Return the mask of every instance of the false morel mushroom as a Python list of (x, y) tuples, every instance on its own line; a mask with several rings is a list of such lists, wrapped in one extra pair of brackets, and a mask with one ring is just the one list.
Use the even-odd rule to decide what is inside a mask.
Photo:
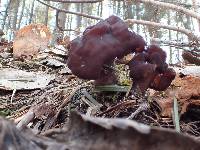
[(128, 64), (130, 71), (130, 77), (132, 78), (133, 82), (132, 88), (130, 94), (134, 93), (137, 88), (141, 94), (144, 94), (147, 89), (150, 88), (160, 91), (160, 90), (164, 90), (170, 85), (172, 81), (175, 77), (175, 73), (173, 69), (169, 69), (166, 60), (167, 55), (159, 46), (155, 45), (150, 45), (145, 50), (146, 43), (142, 37), (134, 32), (129, 31), (128, 27), (119, 17), (115, 16), (110, 16), (108, 19), (102, 20), (95, 25), (88, 27), (81, 36), (70, 42), (69, 49), (68, 67), (71, 69), (72, 73), (80, 78), (90, 80), (95, 80), (95, 84), (98, 85), (114, 84), (117, 83), (117, 78), (115, 72), (111, 66), (112, 66), (116, 58), (120, 59), (128, 54), (132, 53), (136, 53), (132, 60)]
[(111, 66), (116, 58), (121, 58), (130, 53), (135, 52), (142, 52), (146, 44), (143, 38), (139, 35), (133, 32), (129, 31), (128, 27), (119, 17), (115, 16), (110, 16), (110, 17), (97, 23), (96, 25), (89, 27), (84, 31), (82, 36), (77, 38), (72, 41), (69, 46), (69, 50), (68, 67), (71, 69), (72, 73), (79, 77), (79, 78), (91, 80), (96, 80), (96, 84), (100, 85), (105, 84), (111, 84), (116, 83), (117, 80), (115, 74), (112, 70), (109, 70), (109, 66)]

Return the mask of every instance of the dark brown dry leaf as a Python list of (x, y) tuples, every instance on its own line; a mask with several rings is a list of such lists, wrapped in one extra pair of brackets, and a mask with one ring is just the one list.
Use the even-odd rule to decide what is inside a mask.
[(57, 111), (53, 110), (52, 111), (47, 117), (44, 127), (43, 126), (42, 132), (46, 131), (47, 130), (52, 128), (52, 127), (55, 123), (57, 119), (56, 112)]
[(181, 114), (185, 113), (186, 111), (187, 113), (188, 107), (189, 105), (193, 105), (198, 106), (200, 107), (200, 99), (196, 100), (198, 99), (190, 99), (190, 101), (186, 101), (183, 105), (182, 107)]

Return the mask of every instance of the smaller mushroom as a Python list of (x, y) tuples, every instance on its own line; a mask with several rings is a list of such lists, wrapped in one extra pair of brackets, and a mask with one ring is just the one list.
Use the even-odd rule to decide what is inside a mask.
[(166, 69), (163, 73), (156, 75), (156, 76), (150, 86), (150, 88), (151, 88), (158, 91), (163, 91), (167, 89), (170, 85), (173, 80), (175, 79), (176, 73), (172, 68), (170, 68)]
[(151, 88), (155, 90), (160, 91), (166, 90), (174, 79), (176, 75), (175, 71), (171, 68), (168, 68), (168, 66), (166, 62), (166, 53), (159, 47), (155, 45), (150, 45), (147, 49), (147, 50), (142, 53), (136, 54), (128, 64), (130, 71), (130, 77), (132, 78), (133, 82), (132, 88), (130, 94), (134, 94), (134, 92), (138, 92), (138, 90), (140, 91), (143, 96), (148, 88)]
[(140, 54), (136, 54), (128, 64), (130, 71), (130, 77), (132, 78), (133, 82), (132, 87), (130, 92), (131, 96), (133, 94), (134, 96), (135, 92), (142, 94), (143, 95), (144, 95), (146, 91), (149, 87), (151, 83), (154, 79), (157, 74), (158, 74), (156, 70), (156, 65), (154, 64), (147, 63), (146, 60), (148, 56), (147, 53), (138, 53)]
[(150, 45), (149, 47), (148, 45), (146, 52), (148, 53), (147, 62), (151, 63), (152, 64), (156, 64), (157, 66), (157, 70), (160, 74), (161, 73), (168, 68), (168, 66), (166, 62), (166, 58), (167, 56), (165, 51), (158, 46), (156, 45)]

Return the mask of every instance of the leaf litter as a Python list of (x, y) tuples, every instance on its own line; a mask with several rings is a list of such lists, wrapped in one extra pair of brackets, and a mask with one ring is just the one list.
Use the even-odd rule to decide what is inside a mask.
[[(52, 58), (58, 58), (58, 62), (52, 61), (48, 63), (41, 63), (41, 57), (37, 57), (33, 59), (16, 60), (11, 57), (6, 58), (0, 57), (1, 68), (0, 81), (1, 85), (0, 96), (0, 114), (4, 114), (12, 123), (1, 118), (0, 146), (7, 150), (11, 147), (15, 147), (19, 149), (71, 149), (95, 149), (99, 150), (104, 149), (130, 149), (134, 146), (134, 149), (183, 149), (199, 149), (200, 123), (199, 113), (200, 97), (199, 84), (200, 86), (200, 78), (192, 73), (186, 74), (183, 73), (177, 76), (171, 87), (164, 92), (155, 92), (149, 91), (148, 99), (150, 106), (148, 110), (137, 115), (134, 119), (138, 123), (130, 121), (127, 119), (138, 107), (136, 100), (131, 100), (126, 97), (130, 85), (122, 86), (113, 86), (95, 87), (92, 81), (84, 81), (71, 74), (68, 68), (65, 74), (62, 70), (67, 68), (65, 65), (67, 57), (62, 57), (67, 55), (67, 48), (65, 53), (61, 52), (56, 52), (56, 47), (39, 53), (37, 56), (41, 55), (45, 56), (45, 60), (52, 60)], [(175, 96), (177, 101), (180, 123), (181, 134), (174, 132), (175, 125), (173, 121), (173, 102)], [(10, 139), (9, 144), (5, 144), (7, 135)], [(17, 143), (13, 142), (15, 138), (21, 139)], [(79, 115), (73, 112), (74, 111), (87, 115)], [(4, 50), (12, 55), (12, 51)], [(127, 74), (120, 70), (121, 74)], [(130, 80), (127, 76), (125, 80)], [(177, 143), (181, 146), (177, 148)], [(12, 97), (12, 103), (9, 101)]]

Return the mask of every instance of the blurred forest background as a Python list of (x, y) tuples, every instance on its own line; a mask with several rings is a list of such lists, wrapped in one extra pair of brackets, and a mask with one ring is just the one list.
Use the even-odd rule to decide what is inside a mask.
[[(62, 36), (68, 35), (71, 40), (79, 35), (88, 26), (94, 25), (100, 20), (92, 18), (89, 16), (100, 17), (104, 19), (113, 14), (119, 16), (125, 20), (129, 19), (142, 20), (159, 23), (159, 24), (178, 28), (182, 28), (195, 34), (198, 35), (200, 29), (198, 19), (178, 9), (177, 10), (169, 7), (165, 7), (144, 2), (147, 0), (138, 1), (134, 0), (127, 0), (123, 1), (117, 0), (109, 0), (89, 1), (86, 3), (72, 3), (72, 1), (68, 1), (68, 3), (59, 2), (59, 0), (22, 0), (1, 0), (0, 9), (0, 27), (5, 33), (4, 37), (9, 41), (12, 41), (15, 35), (15, 32), (26, 25), (34, 23), (41, 23), (46, 25), (50, 28), (52, 33), (61, 33)], [(152, 42), (156, 42), (160, 44), (168, 54), (168, 62), (172, 64), (179, 63), (183, 60), (181, 56), (183, 50), (191, 50), (195, 49), (193, 43), (186, 34), (181, 31), (177, 31), (170, 28), (170, 30), (166, 27), (162, 27), (151, 25), (143, 25), (143, 23), (138, 22), (130, 26), (131, 29), (143, 36), (148, 43)], [(200, 3), (196, 0), (162, 0), (161, 2), (178, 6), (197, 12), (197, 17), (200, 10)], [(57, 27), (56, 22), (56, 9), (66, 10), (69, 13), (64, 13), (62, 12), (58, 13), (58, 23), (60, 28)], [(200, 55), (198, 54), (195, 53), (195, 57)], [(62, 29), (66, 31), (58, 30)]]

